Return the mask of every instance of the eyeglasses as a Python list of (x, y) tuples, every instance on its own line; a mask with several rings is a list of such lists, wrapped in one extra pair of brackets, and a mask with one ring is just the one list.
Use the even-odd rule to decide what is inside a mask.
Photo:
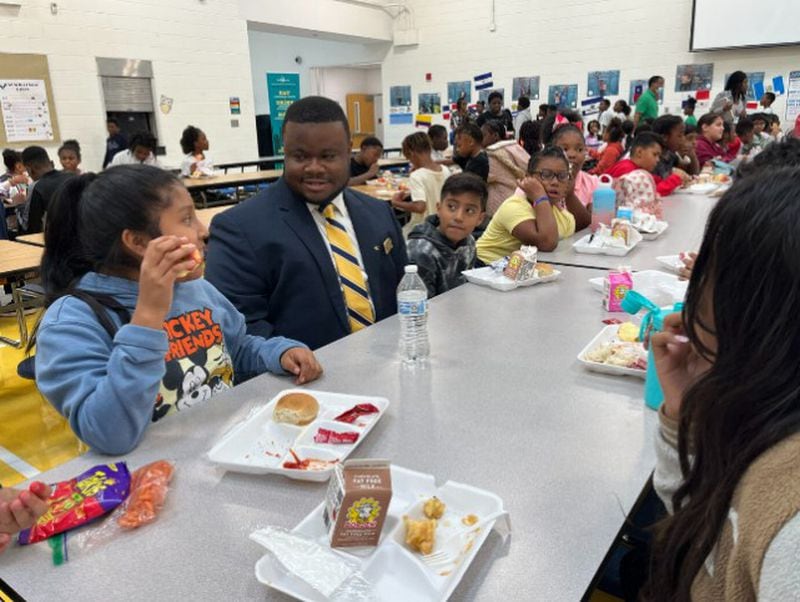
[(535, 171), (531, 174), (542, 180), (547, 181), (556, 179), (560, 182), (567, 182), (570, 178), (570, 171), (561, 171), (557, 172), (547, 169)]

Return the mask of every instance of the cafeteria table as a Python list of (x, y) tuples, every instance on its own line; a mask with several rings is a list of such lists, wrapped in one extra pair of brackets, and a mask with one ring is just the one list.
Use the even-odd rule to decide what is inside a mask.
[(0, 341), (17, 348), (22, 348), (28, 343), (28, 331), (24, 313), (26, 303), (25, 298), (38, 298), (38, 295), (32, 295), (22, 290), (21, 285), (25, 279), (38, 274), (41, 261), (42, 248), (34, 245), (19, 243), (7, 240), (0, 240), (0, 284), (9, 284), (11, 289), (12, 303), (5, 309), (13, 309), (19, 332), (19, 339), (13, 339), (0, 335)]
[[(643, 405), (643, 380), (586, 372), (576, 360), (577, 353), (604, 327), (601, 299), (587, 283), (595, 271), (566, 266), (559, 281), (503, 293), (468, 283), (430, 301), (429, 329), (432, 352), (429, 367), (417, 371), (404, 368), (398, 358), (399, 322), (395, 316), (316, 351), (326, 373), (308, 389), (388, 397), (391, 406), (353, 455), (362, 458), (387, 458), (397, 465), (434, 475), (439, 484), (451, 480), (490, 490), (502, 498), (511, 518), (512, 534), (505, 544), (498, 534), (490, 534), (451, 599), (501, 601), (516, 592), (520, 599), (577, 600), (584, 594), (655, 465), (653, 439), (657, 425), (657, 415)], [(2, 577), (26, 599), (77, 598), (87, 602), (106, 599), (289, 600), (255, 580), (254, 565), (266, 551), (246, 538), (251, 531), (270, 524), (291, 529), (323, 500), (327, 484), (295, 481), (276, 475), (257, 476), (223, 471), (204, 456), (224, 433), (292, 382), (283, 376), (263, 375), (215, 396), (211, 401), (151, 425), (137, 449), (124, 457), (132, 469), (162, 457), (176, 462), (176, 472), (166, 506), (156, 522), (134, 533), (121, 535), (91, 551), (72, 549), (68, 563), (53, 568), (48, 544), (12, 548), (1, 558)], [(94, 465), (115, 459), (91, 452), (36, 477), (51, 482), (72, 477)]]
[[(209, 227), (212, 219), (215, 215), (232, 207), (234, 205), (220, 205), (218, 206), (203, 209), (199, 209), (196, 211), (198, 219), (207, 227)], [(15, 239), (18, 242), (30, 245), (42, 247), (44, 246), (44, 233), (37, 233), (34, 234), (19, 236)]]
[(663, 197), (664, 218), (670, 227), (654, 241), (643, 240), (626, 255), (621, 257), (606, 255), (577, 253), (573, 248), (574, 243), (590, 233), (589, 228), (577, 233), (571, 237), (560, 241), (555, 251), (539, 253), (540, 260), (559, 265), (567, 265), (606, 270), (626, 265), (636, 271), (661, 268), (655, 258), (659, 256), (674, 255), (687, 251), (695, 251), (699, 249), (708, 215), (718, 200), (704, 195), (681, 193)]

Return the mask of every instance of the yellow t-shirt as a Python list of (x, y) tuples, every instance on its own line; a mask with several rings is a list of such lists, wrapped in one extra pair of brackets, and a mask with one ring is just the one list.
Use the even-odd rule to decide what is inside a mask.
[[(503, 202), (491, 220), (485, 232), (477, 241), (477, 255), (482, 262), (487, 264), (510, 254), (521, 247), (521, 241), (512, 235), (513, 229), (524, 221), (536, 219), (535, 211), (526, 197), (514, 195)], [(575, 233), (575, 217), (566, 209), (561, 209), (556, 206), (551, 206), (558, 229), (559, 239), (567, 238)]]

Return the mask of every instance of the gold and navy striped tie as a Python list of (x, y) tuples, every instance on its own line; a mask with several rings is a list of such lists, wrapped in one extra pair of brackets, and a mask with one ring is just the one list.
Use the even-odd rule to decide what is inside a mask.
[(355, 332), (374, 323), (375, 317), (364, 275), (359, 264), (355, 250), (354, 243), (343, 224), (335, 219), (334, 204), (328, 204), (322, 211), (325, 221), (325, 230), (339, 278), (347, 310), (351, 332)]

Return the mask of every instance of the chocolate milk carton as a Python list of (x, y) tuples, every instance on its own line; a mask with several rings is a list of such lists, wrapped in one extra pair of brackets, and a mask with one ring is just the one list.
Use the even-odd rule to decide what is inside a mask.
[(377, 546), (388, 510), (392, 495), (390, 464), (388, 460), (359, 459), (346, 461), (336, 467), (330, 480), (326, 496), (323, 518), (328, 532), (331, 547)]

